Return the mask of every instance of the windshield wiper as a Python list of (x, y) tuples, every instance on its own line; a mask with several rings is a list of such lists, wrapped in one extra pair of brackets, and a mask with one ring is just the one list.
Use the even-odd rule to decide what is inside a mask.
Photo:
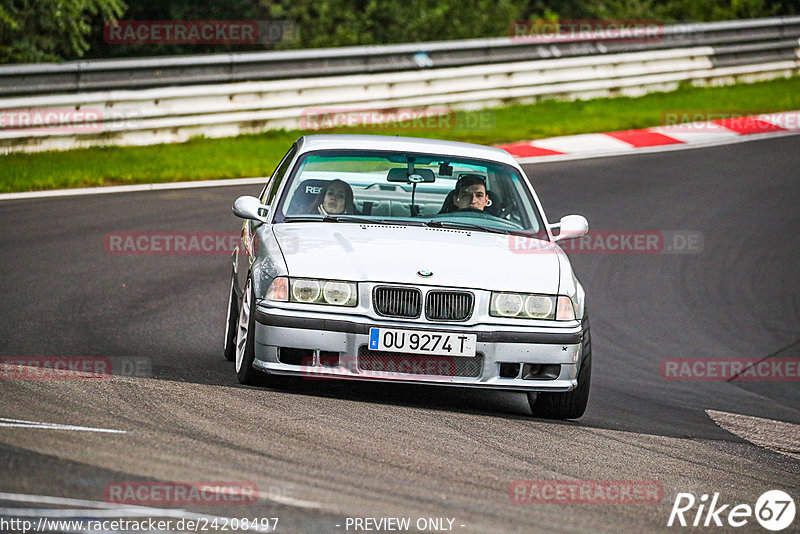
[(472, 223), (431, 220), (425, 223), (427, 226), (437, 228), (445, 228), (469, 230), (474, 230), (483, 231), (491, 233), (497, 233), (507, 235), (511, 233), (510, 231), (506, 230), (489, 227), (484, 226)]

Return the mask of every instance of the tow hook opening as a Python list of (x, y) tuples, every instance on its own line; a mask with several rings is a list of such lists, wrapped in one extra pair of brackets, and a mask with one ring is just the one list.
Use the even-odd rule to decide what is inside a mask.
[(558, 378), (561, 370), (561, 364), (541, 364), (525, 363), (522, 367), (522, 380), (554, 380)]

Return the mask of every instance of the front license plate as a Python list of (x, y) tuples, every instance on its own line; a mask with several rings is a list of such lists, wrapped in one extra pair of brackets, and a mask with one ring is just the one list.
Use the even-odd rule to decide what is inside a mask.
[(370, 328), (369, 348), (376, 351), (399, 352), (419, 354), (440, 355), (471, 357), (475, 356), (476, 352), (477, 334), (434, 332), (381, 328)]

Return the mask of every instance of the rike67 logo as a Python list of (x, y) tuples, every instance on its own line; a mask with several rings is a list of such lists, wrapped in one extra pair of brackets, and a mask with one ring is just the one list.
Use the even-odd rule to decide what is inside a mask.
[(796, 514), (796, 508), (793, 499), (786, 493), (780, 490), (771, 490), (762, 494), (757, 500), (754, 507), (747, 504), (739, 504), (734, 506), (730, 504), (721, 504), (719, 501), (720, 493), (714, 493), (709, 502), (709, 494), (703, 494), (698, 500), (693, 493), (678, 493), (667, 523), (668, 527), (676, 526), (687, 527), (705, 527), (714, 526), (741, 527), (747, 524), (755, 517), (756, 521), (764, 528), (771, 531), (781, 531), (792, 525)]

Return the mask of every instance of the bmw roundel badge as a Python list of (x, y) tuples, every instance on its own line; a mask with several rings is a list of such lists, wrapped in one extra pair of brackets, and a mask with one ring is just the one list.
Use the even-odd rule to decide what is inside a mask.
[(429, 277), (433, 275), (433, 273), (432, 271), (424, 270), (420, 270), (416, 272), (418, 273), (417, 274), (422, 277)]

